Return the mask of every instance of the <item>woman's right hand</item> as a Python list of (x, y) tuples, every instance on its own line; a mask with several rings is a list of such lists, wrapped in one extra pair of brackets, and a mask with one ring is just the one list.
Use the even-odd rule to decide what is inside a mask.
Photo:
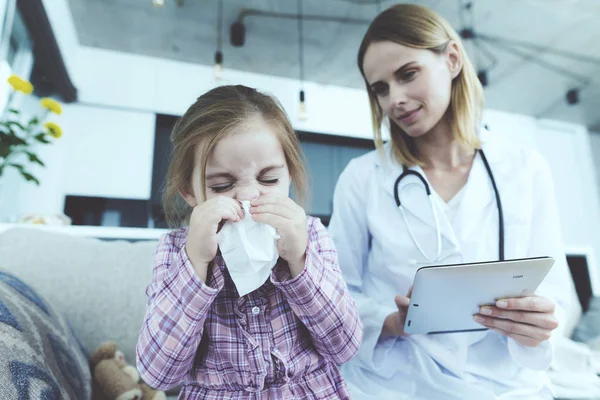
[(407, 295), (407, 296), (398, 295), (394, 298), (398, 311), (391, 313), (385, 318), (382, 330), (381, 337), (383, 338), (387, 337), (410, 336), (404, 332), (404, 327), (410, 301), (410, 297), (412, 292), (412, 285)]
[(217, 234), (225, 221), (239, 222), (243, 216), (244, 212), (239, 202), (232, 198), (224, 196), (216, 196), (194, 207), (191, 215), (186, 245), (185, 248), (187, 255), (194, 267), (196, 273), (202, 281), (206, 281), (206, 276), (208, 264), (215, 258), (218, 249)]

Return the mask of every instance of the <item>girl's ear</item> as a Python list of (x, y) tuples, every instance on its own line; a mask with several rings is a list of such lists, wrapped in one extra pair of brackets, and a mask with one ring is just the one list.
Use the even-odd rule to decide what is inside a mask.
[(179, 190), (179, 193), (189, 206), (193, 208), (199, 204), (199, 203), (191, 190), (191, 188), (187, 187)]

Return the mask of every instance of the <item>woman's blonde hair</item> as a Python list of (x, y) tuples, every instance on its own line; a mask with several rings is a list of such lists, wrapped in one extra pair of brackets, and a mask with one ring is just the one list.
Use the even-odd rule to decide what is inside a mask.
[(218, 87), (200, 96), (197, 100), (176, 123), (171, 134), (172, 150), (163, 195), (163, 206), (167, 223), (173, 228), (189, 222), (192, 209), (181, 197), (180, 192), (191, 192), (196, 152), (200, 145), (201, 152), (201, 186), (205, 200), (206, 196), (205, 185), (205, 175), (208, 156), (221, 139), (249, 121), (253, 118), (260, 117), (273, 128), (279, 139), (283, 149), (297, 201), (303, 206), (307, 196), (308, 184), (304, 159), (299, 140), (281, 104), (273, 97), (259, 92), (255, 89), (240, 85)]
[[(358, 54), (358, 65), (367, 87), (371, 109), (375, 145), (381, 152), (383, 145), (381, 126), (383, 119), (383, 112), (365, 77), (363, 66), (365, 54), (371, 43), (389, 41), (413, 48), (430, 50), (437, 54), (444, 52), (450, 41), (455, 41), (462, 57), (462, 69), (452, 83), (450, 104), (446, 113), (454, 138), (472, 149), (480, 148), (480, 141), (477, 135), (484, 103), (483, 89), (473, 66), (469, 60), (458, 34), (446, 20), (435, 12), (423, 6), (412, 4), (399, 4), (389, 8), (378, 15), (371, 23), (361, 43)], [(391, 138), (396, 159), (403, 165), (423, 164), (416, 153), (413, 139), (392, 121), (389, 121)]]

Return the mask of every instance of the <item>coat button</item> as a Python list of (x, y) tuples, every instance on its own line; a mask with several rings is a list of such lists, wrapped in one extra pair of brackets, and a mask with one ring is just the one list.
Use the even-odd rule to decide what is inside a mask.
[(252, 308), (252, 314), (254, 315), (258, 315), (260, 312), (260, 308), (256, 306)]

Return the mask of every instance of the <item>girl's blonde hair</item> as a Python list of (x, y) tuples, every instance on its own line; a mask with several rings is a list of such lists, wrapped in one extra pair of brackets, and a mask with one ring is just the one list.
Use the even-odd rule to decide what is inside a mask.
[[(413, 48), (430, 50), (437, 54), (444, 53), (450, 41), (455, 41), (462, 57), (462, 69), (452, 83), (450, 104), (446, 113), (454, 138), (472, 149), (481, 148), (478, 132), (484, 103), (483, 89), (473, 66), (469, 60), (458, 34), (446, 20), (435, 12), (423, 6), (412, 4), (399, 4), (386, 9), (372, 21), (361, 43), (358, 54), (358, 65), (366, 84), (370, 103), (375, 145), (382, 152), (383, 143), (381, 128), (383, 112), (365, 77), (363, 66), (365, 54), (371, 43), (389, 41)], [(414, 140), (392, 121), (389, 121), (391, 138), (396, 159), (403, 165), (423, 164), (416, 153)]]
[(303, 206), (307, 195), (308, 185), (304, 159), (299, 140), (281, 104), (274, 98), (247, 86), (237, 85), (218, 87), (200, 96), (197, 100), (177, 122), (171, 134), (172, 150), (163, 195), (163, 206), (169, 226), (176, 227), (189, 222), (192, 209), (181, 196), (180, 192), (191, 192), (193, 174), (197, 149), (201, 149), (201, 183), (204, 200), (206, 196), (205, 185), (205, 174), (209, 154), (221, 139), (253, 118), (260, 117), (273, 128), (279, 139), (283, 149), (297, 201)]

